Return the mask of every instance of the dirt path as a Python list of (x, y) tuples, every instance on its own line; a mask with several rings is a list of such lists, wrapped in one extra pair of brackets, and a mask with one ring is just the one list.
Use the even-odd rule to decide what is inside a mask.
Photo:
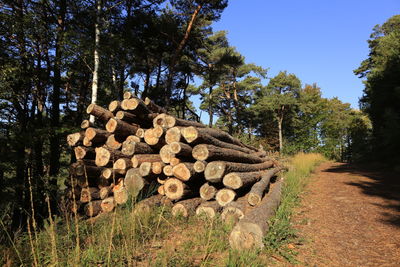
[(295, 249), (299, 252), (298, 258), (305, 266), (400, 266), (400, 176), (370, 172), (344, 164), (328, 162), (321, 165), (313, 176), (294, 219), (295, 227), (299, 230), (300, 236), (306, 239), (303, 245), (297, 245)]

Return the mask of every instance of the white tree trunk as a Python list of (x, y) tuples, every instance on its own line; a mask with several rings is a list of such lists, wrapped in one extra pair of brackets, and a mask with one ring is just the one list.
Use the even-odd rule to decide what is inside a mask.
[[(98, 71), (100, 62), (99, 53), (98, 48), (99, 50), (100, 34), (100, 22), (101, 4), (101, 0), (97, 0), (97, 10), (96, 14), (95, 33), (95, 38), (94, 59), (94, 68), (93, 72), (92, 89), (91, 103), (96, 103), (97, 99), (98, 83)], [(89, 121), (93, 123), (95, 119), (94, 115), (90, 115), (90, 117)]]

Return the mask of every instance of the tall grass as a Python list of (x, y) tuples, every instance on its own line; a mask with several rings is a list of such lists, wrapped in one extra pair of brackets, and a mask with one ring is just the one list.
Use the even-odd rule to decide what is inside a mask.
[[(320, 154), (299, 154), (288, 160), (289, 171), (284, 174), (285, 182), (281, 204), (276, 215), (270, 222), (270, 229), (265, 238), (265, 250), (242, 253), (231, 250), (227, 239), (233, 226), (222, 223), (218, 217), (212, 220), (203, 217), (179, 218), (172, 218), (168, 207), (158, 207), (150, 212), (140, 213), (135, 212), (135, 199), (130, 200), (124, 208), (119, 208), (109, 214), (104, 214), (95, 220), (83, 221), (78, 221), (74, 215), (67, 215), (63, 218), (49, 218), (41, 232), (34, 229), (11, 240), (12, 249), (4, 249), (0, 259), (0, 265), (10, 266), (135, 266), (139, 264), (145, 266), (262, 266), (272, 261), (270, 256), (277, 255), (291, 262), (295, 262), (295, 256), (285, 247), (296, 239), (296, 234), (291, 225), (291, 217), (293, 213), (293, 208), (298, 204), (300, 195), (308, 181), (308, 177), (317, 164), (325, 160)], [(0, 249), (6, 248), (0, 245)]]

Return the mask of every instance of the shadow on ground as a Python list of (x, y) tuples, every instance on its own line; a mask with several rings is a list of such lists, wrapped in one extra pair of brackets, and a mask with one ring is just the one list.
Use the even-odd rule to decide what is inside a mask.
[(364, 181), (356, 182), (345, 182), (349, 185), (359, 187), (363, 193), (367, 195), (380, 197), (389, 203), (384, 205), (378, 204), (373, 204), (382, 207), (382, 214), (384, 218), (381, 222), (400, 227), (400, 174), (392, 173), (386, 171), (382, 172), (370, 169), (368, 167), (348, 164), (344, 164), (339, 166), (330, 168), (324, 171), (335, 173), (347, 173), (364, 176), (369, 179), (364, 179)]

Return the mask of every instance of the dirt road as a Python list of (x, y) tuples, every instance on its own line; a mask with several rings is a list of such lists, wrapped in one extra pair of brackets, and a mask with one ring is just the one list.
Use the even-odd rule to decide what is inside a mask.
[(330, 162), (321, 165), (312, 177), (303, 198), (301, 207), (297, 210), (294, 220), (295, 226), (299, 231), (299, 236), (305, 239), (302, 245), (298, 244), (295, 248), (299, 253), (298, 258), (303, 265), (308, 266), (400, 266), (400, 177), (393, 174), (385, 174), (367, 171), (344, 164)]

